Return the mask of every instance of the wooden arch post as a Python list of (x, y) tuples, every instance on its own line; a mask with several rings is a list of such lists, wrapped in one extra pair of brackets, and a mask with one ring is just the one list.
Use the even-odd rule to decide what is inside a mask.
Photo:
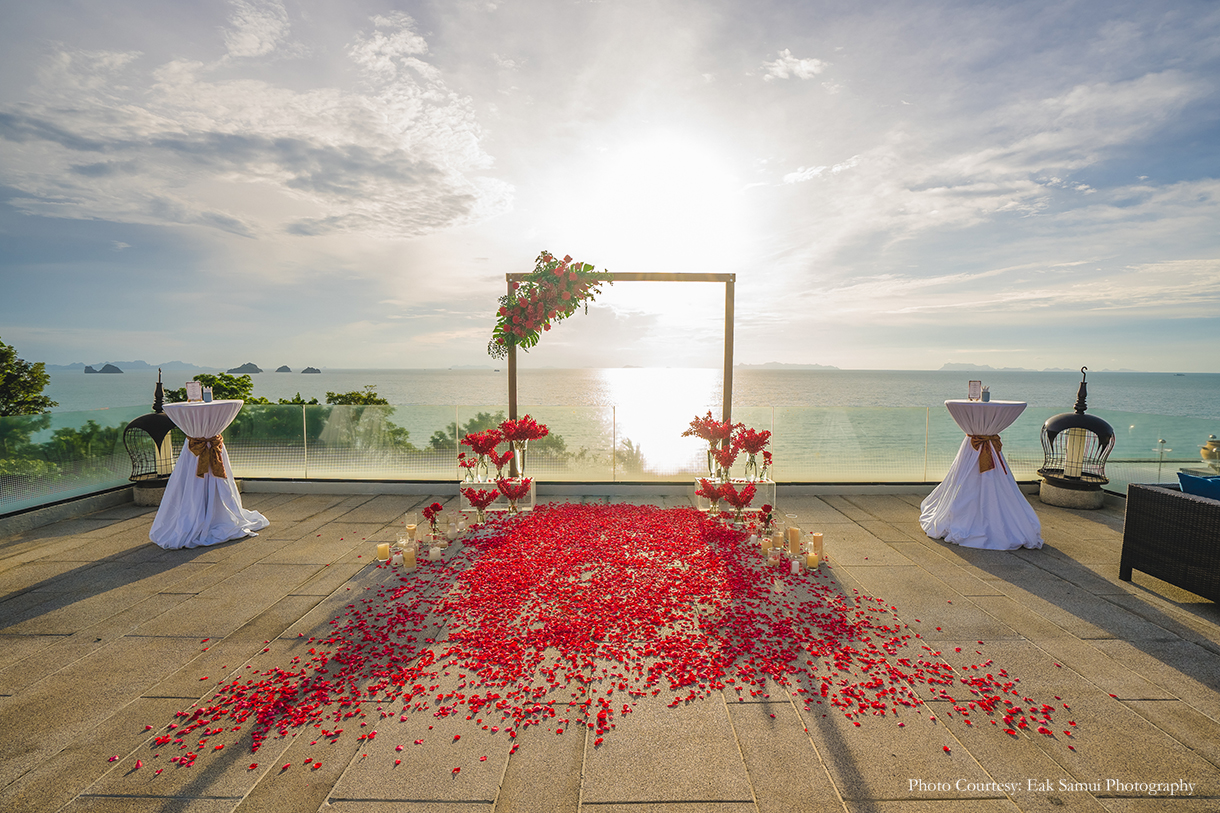
[[(723, 382), (722, 421), (731, 424), (731, 413), (733, 369), (734, 321), (734, 296), (735, 274), (669, 273), (620, 273), (603, 272), (591, 274), (594, 278), (613, 282), (632, 281), (718, 282), (725, 285)], [(509, 401), (509, 419), (517, 420), (517, 367), (516, 344), (509, 342), (507, 349)], [(508, 273), (506, 277), (509, 295), (513, 293), (513, 282), (523, 282), (529, 275), (522, 273)]]

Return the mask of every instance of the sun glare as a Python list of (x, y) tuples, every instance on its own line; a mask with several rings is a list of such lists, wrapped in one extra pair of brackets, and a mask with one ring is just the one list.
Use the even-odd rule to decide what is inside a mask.
[(692, 418), (711, 408), (718, 415), (721, 395), (719, 371), (711, 369), (645, 368), (641, 369), (604, 369), (598, 371), (611, 403), (615, 404), (615, 433), (618, 449), (623, 449), (625, 440), (643, 456), (645, 470), (654, 475), (669, 475), (701, 463), (704, 446), (698, 439), (681, 437)]
[(563, 209), (554, 213), (561, 226), (555, 231), (572, 235), (573, 243), (589, 256), (596, 254), (616, 270), (651, 271), (734, 271), (744, 255), (748, 233), (740, 180), (733, 176), (731, 161), (710, 143), (695, 136), (663, 131), (604, 148), (566, 175), (577, 187), (572, 194), (563, 196)]

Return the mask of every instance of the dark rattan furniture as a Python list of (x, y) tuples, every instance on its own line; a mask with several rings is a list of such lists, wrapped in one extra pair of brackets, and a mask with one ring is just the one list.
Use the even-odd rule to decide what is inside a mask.
[(1176, 488), (1131, 484), (1128, 489), (1119, 578), (1129, 582), (1135, 569), (1213, 601), (1220, 601), (1220, 501), (1184, 494)]

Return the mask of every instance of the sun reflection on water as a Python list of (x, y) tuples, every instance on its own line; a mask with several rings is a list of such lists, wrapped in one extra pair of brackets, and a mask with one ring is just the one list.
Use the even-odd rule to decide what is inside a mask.
[(693, 469), (698, 470), (703, 464), (705, 446), (699, 439), (680, 436), (693, 418), (710, 410), (719, 417), (722, 394), (720, 371), (706, 368), (624, 368), (598, 370), (601, 383), (609, 395), (609, 402), (616, 405), (615, 414), (617, 449), (625, 465), (630, 466), (630, 450), (638, 450), (643, 459), (642, 477), (672, 474)]

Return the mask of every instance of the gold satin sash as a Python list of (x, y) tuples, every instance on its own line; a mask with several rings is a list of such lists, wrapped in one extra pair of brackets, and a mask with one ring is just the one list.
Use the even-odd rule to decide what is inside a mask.
[[(993, 446), (997, 457), (1002, 447), (1000, 435), (970, 435), (969, 439), (972, 447), (979, 452), (979, 469), (980, 473), (995, 469), (995, 458), (992, 451)], [(1003, 470), (1008, 473), (1001, 457), (1000, 461)]]
[(225, 479), (226, 475), (221, 454), (224, 448), (222, 436), (218, 434), (208, 438), (188, 438), (188, 449), (198, 457), (196, 476), (203, 477), (209, 470), (216, 477)]

